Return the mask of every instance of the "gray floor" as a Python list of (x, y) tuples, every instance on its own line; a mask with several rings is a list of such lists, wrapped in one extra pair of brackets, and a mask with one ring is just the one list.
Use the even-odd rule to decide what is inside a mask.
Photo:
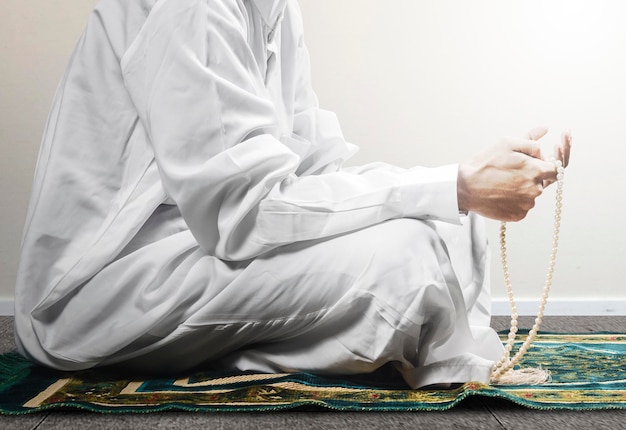
[[(303, 411), (260, 413), (226, 413), (222, 414), (176, 413), (107, 415), (73, 412), (51, 412), (18, 417), (0, 416), (0, 429), (35, 429), (39, 430), (80, 428), (95, 429), (257, 429), (401, 429), (549, 429), (615, 429), (626, 428), (626, 410), (592, 411), (583, 412), (569, 411), (536, 411), (516, 406), (502, 400), (476, 398), (468, 400), (449, 411), (443, 412), (361, 413), (357, 412)], [(605, 331), (626, 332), (626, 316), (611, 317), (546, 317), (542, 330), (560, 332), (582, 332)], [(12, 317), (0, 317), (0, 353), (13, 350)], [(500, 330), (507, 328), (508, 318), (494, 317), (493, 327)], [(522, 327), (528, 327), (533, 323), (531, 318), (521, 318)]]

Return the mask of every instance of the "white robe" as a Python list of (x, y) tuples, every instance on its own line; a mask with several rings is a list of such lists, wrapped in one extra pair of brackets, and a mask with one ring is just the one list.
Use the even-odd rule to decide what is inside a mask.
[(181, 371), (202, 363), (261, 371), (303, 370), (324, 373), (369, 372), (392, 360), (412, 386), (488, 379), (490, 368), (503, 349), (489, 323), (486, 239), (474, 217), (460, 218), (456, 198), (457, 166), (403, 169), (381, 163), (346, 169), (341, 165), (357, 148), (344, 140), (334, 113), (320, 109), (310, 83), (308, 54), (304, 45), (300, 12), (296, 0), (103, 0), (95, 9), (57, 91), (42, 143), (23, 240), (16, 290), (15, 327), (19, 352), (36, 361), (55, 368), (72, 370), (116, 363), (160, 371)]

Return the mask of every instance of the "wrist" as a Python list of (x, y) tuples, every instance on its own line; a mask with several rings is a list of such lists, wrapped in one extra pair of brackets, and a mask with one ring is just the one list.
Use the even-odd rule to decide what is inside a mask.
[(459, 164), (457, 176), (457, 200), (459, 213), (466, 213), (471, 210), (471, 193), (469, 187), (469, 183), (468, 179), (470, 175), (470, 170), (471, 170), (467, 164)]

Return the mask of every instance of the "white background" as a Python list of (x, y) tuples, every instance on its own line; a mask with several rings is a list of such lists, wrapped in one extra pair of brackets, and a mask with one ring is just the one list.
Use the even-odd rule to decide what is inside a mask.
[[(312, 58), (314, 83), (322, 106), (338, 113), (347, 139), (363, 148), (350, 164), (384, 161), (406, 167), (417, 164), (431, 166), (460, 162), (509, 134), (522, 136), (535, 125), (547, 125), (552, 130), (545, 140), (548, 146), (558, 141), (560, 133), (568, 127), (574, 135), (572, 161), (565, 178), (564, 207), (559, 254), (548, 313), (626, 313), (626, 255), (624, 213), (626, 134), (626, 2), (615, 0), (534, 0), (518, 1), (486, 0), (299, 0), (304, 14), (306, 39)], [(40, 140), (54, 91), (95, 0), (3, 0), (3, 15), (0, 22), (0, 199), (3, 208), (0, 226), (0, 301), (12, 301), (20, 239)], [(517, 296), (521, 302), (535, 300), (540, 296), (550, 253), (554, 203), (552, 189), (543, 195), (527, 219), (509, 227), (510, 269)], [(499, 267), (497, 222), (489, 222), (493, 253), (493, 297), (500, 303), (505, 296)]]

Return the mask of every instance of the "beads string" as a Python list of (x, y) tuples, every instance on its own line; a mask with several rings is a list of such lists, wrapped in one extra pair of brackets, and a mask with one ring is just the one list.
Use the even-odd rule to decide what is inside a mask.
[[(552, 159), (557, 173), (557, 182), (553, 237), (551, 254), (543, 291), (538, 311), (534, 323), (525, 340), (519, 348), (516, 354), (511, 357), (513, 347), (518, 330), (518, 314), (508, 267), (506, 239), (506, 222), (502, 222), (500, 228), (500, 243), (501, 259), (505, 283), (511, 310), (511, 323), (504, 354), (492, 369), (491, 379), (492, 383), (537, 383), (546, 382), (549, 378), (549, 373), (540, 369), (530, 369), (514, 370), (535, 339), (542, 323), (544, 312), (552, 282), (555, 265), (559, 239), (561, 216), (564, 175), (564, 168), (561, 161)], [(515, 371), (519, 373), (514, 375)]]

